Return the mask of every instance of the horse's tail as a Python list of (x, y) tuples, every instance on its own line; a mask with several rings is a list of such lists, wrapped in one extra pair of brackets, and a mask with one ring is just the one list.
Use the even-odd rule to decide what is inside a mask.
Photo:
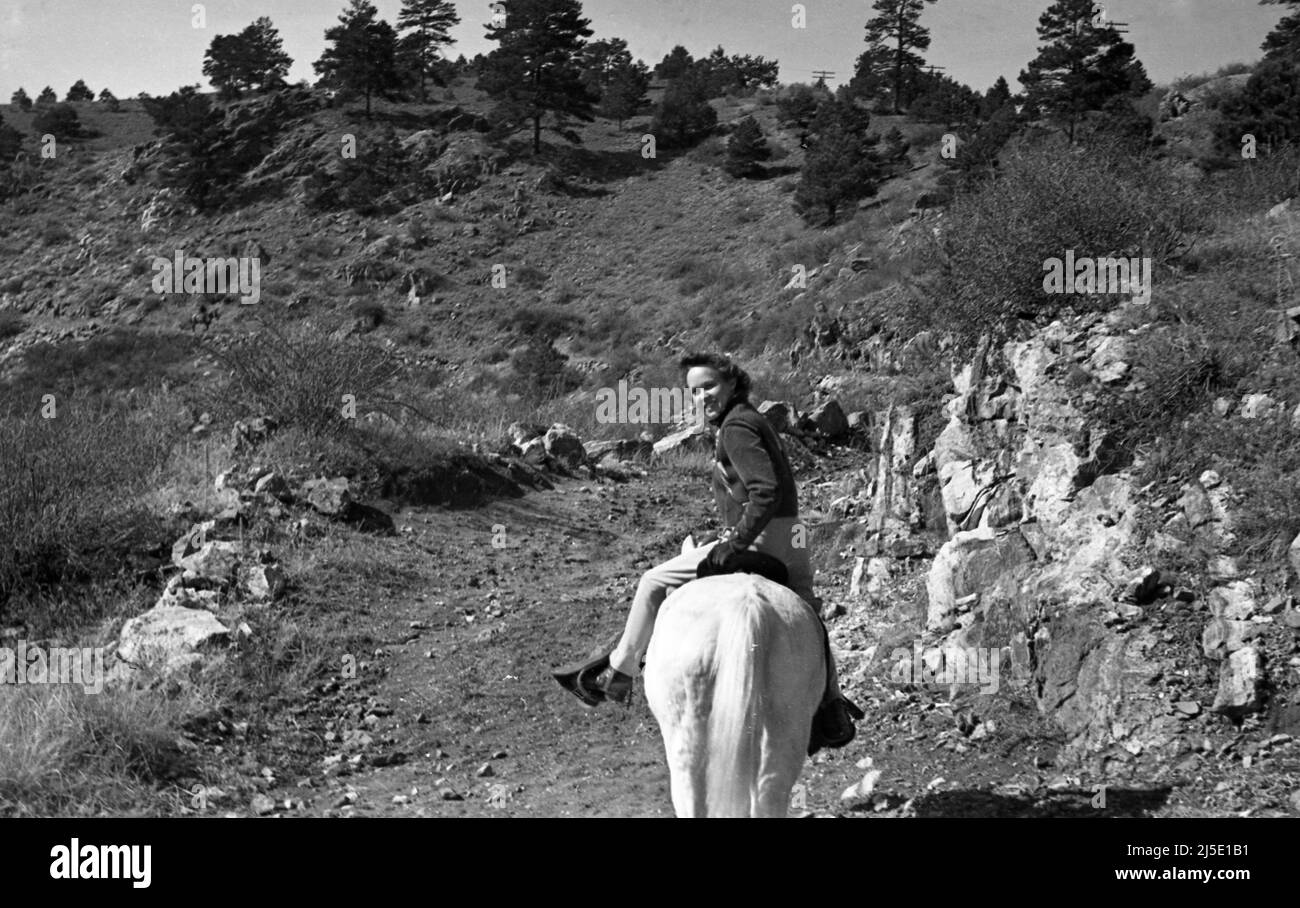
[(762, 692), (756, 662), (768, 648), (763, 638), (767, 627), (760, 604), (751, 589), (733, 608), (723, 608), (715, 653), (716, 673), (708, 729), (707, 816), (745, 817), (750, 815), (753, 795), (758, 776), (760, 755), (759, 726)]

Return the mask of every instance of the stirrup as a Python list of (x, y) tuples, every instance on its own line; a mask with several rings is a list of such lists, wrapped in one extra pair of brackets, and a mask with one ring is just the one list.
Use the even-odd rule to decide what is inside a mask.
[(607, 652), (599, 656), (584, 661), (563, 666), (553, 671), (552, 675), (561, 686), (575, 695), (587, 706), (596, 706), (605, 701), (604, 691), (594, 683), (597, 676), (608, 667), (611, 653)]

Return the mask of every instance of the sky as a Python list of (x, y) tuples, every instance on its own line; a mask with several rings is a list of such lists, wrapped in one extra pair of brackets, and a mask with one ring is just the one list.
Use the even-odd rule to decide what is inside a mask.
[[(47, 84), (61, 96), (80, 78), (96, 93), (105, 86), (121, 98), (144, 92), (163, 95), (185, 84), (207, 84), (201, 73), (204, 53), (215, 35), (237, 32), (259, 16), (269, 16), (281, 34), (286, 52), (294, 59), (289, 81), (316, 78), (311, 66), (324, 48), (324, 30), (335, 24), (346, 0), (35, 0), (0, 0), (0, 103), (21, 85), (32, 98)], [(582, 7), (596, 38), (623, 37), (634, 56), (654, 65), (677, 43), (699, 57), (721, 44), (725, 50), (779, 60), (781, 82), (813, 81), (815, 70), (833, 71), (832, 86), (847, 80), (864, 45), (864, 25), (872, 14), (870, 0), (804, 0), (806, 28), (794, 28), (791, 0), (586, 0)], [(1284, 6), (1261, 6), (1256, 0), (1104, 0), (1107, 17), (1129, 25), (1129, 38), (1154, 81), (1164, 84), (1180, 76), (1212, 71), (1227, 63), (1259, 59), (1262, 39), (1284, 14)], [(921, 18), (933, 38), (926, 60), (981, 92), (1003, 74), (1017, 91), (1016, 76), (1037, 52), (1036, 23), (1051, 0), (938, 0)], [(452, 31), (451, 56), (491, 51), (496, 45), (484, 38), (484, 25), (493, 17), (489, 0), (457, 0), (462, 23)], [(395, 24), (401, 0), (374, 0), (382, 17)]]

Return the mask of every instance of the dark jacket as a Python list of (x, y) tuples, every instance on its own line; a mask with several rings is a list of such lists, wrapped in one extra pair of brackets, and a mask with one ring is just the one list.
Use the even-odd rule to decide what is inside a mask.
[(796, 517), (798, 513), (797, 492), (790, 465), (774, 429), (767, 420), (747, 401), (738, 401), (729, 407), (721, 419), (717, 436), (713, 485), (715, 501), (724, 524), (734, 530), (732, 541), (741, 548), (750, 545), (774, 517)]

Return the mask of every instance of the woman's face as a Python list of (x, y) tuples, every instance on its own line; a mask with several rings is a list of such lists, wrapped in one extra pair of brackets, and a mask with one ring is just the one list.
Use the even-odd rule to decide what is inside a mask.
[(687, 377), (687, 384), (696, 406), (703, 414), (705, 420), (715, 420), (725, 409), (735, 391), (735, 381), (723, 379), (718, 370), (707, 366), (696, 366), (688, 370)]

